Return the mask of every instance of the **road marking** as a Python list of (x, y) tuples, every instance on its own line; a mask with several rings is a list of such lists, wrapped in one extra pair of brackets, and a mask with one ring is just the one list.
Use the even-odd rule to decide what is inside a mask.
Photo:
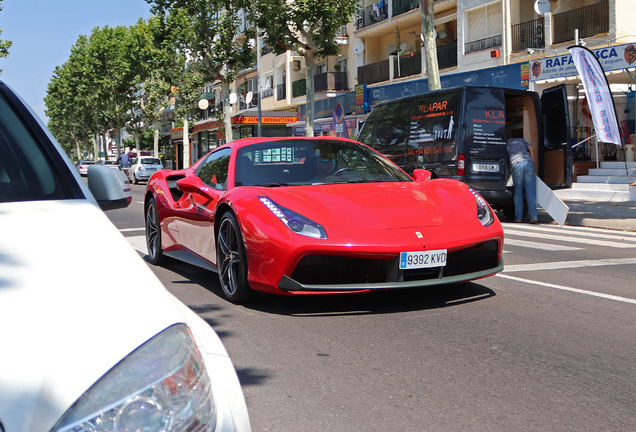
[(499, 273), (495, 276), (502, 278), (524, 283), (562, 290), (580, 294), (588, 295), (622, 302), (632, 304), (636, 304), (636, 299), (632, 299), (606, 294), (574, 288), (561, 285), (554, 284), (536, 281), (528, 279), (516, 277)]
[(525, 271), (552, 270), (570, 268), (592, 267), (603, 266), (617, 265), (636, 264), (636, 258), (609, 258), (607, 259), (585, 260), (579, 260), (555, 262), (549, 262), (530, 264), (506, 265), (503, 271), (503, 273)]
[(126, 232), (130, 232), (143, 231), (146, 229), (143, 227), (139, 228), (135, 228), (119, 229), (119, 231), (123, 233)]
[(504, 247), (509, 245), (516, 246), (538, 249), (542, 250), (559, 251), (564, 251), (583, 250), (583, 248), (551, 244), (532, 241), (521, 240), (508, 238), (506, 237), (504, 240)]
[(125, 237), (134, 249), (143, 254), (143, 255), (147, 255), (147, 249), (146, 240), (145, 236), (128, 236), (130, 237)]
[(611, 241), (597, 240), (589, 238), (580, 238), (572, 236), (559, 235), (555, 235), (543, 233), (529, 232), (529, 231), (506, 228), (504, 233), (517, 236), (539, 238), (544, 239), (561, 241), (575, 243), (582, 243), (588, 245), (601, 246), (617, 248), (636, 248), (636, 242), (628, 243), (622, 243), (618, 241)]
[[(546, 225), (527, 225), (523, 227), (524, 230), (556, 233), (569, 235), (572, 234), (583, 236), (619, 240), (628, 241), (626, 242), (636, 241), (636, 232), (603, 230), (598, 228), (580, 227), (561, 227)], [(504, 226), (504, 230), (513, 230), (521, 228), (517, 225), (515, 226)]]

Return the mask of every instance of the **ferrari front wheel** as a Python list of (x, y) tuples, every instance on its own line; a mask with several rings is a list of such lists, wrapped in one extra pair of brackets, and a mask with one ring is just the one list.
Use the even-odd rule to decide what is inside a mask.
[(165, 257), (161, 248), (161, 231), (159, 217), (156, 205), (154, 198), (150, 198), (146, 210), (145, 227), (146, 243), (148, 251), (149, 259), (151, 263), (157, 265), (164, 261)]
[(219, 278), (223, 294), (228, 300), (234, 303), (239, 303), (244, 301), (249, 297), (251, 290), (247, 281), (247, 264), (245, 248), (239, 226), (235, 216), (229, 212), (221, 216), (217, 238), (217, 266)]

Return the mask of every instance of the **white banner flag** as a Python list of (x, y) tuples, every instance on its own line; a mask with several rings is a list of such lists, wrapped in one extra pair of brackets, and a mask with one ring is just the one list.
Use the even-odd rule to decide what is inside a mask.
[(598, 141), (618, 145), (622, 145), (620, 132), (619, 128), (614, 104), (608, 82), (602, 67), (594, 54), (589, 50), (581, 46), (575, 45), (568, 48), (583, 83), (590, 112), (594, 125)]

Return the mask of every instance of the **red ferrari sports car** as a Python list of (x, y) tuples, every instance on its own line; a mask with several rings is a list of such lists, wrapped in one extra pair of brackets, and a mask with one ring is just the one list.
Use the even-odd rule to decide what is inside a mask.
[(437, 285), (471, 280), (492, 275), (502, 270), (503, 228), (484, 198), (465, 184), (451, 179), (431, 179), (428, 171), (416, 170), (413, 178), (376, 151), (356, 141), (331, 137), (295, 138), (248, 138), (229, 143), (213, 150), (187, 169), (157, 171), (148, 182), (145, 198), (145, 224), (148, 252), (151, 263), (158, 264), (167, 256), (218, 272), (223, 294), (231, 302), (245, 301), (253, 290), (282, 294), (338, 293)]

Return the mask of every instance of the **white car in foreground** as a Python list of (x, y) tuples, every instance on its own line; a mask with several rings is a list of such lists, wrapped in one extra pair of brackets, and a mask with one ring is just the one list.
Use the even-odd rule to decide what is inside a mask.
[[(242, 391), (233, 365), (219, 338), (209, 325), (166, 290), (138, 254), (100, 210), (127, 206), (131, 199), (130, 187), (124, 174), (103, 166), (91, 166), (88, 170), (88, 187), (51, 135), (8, 87), (0, 82), (0, 432), (111, 431), (251, 431), (250, 423)], [(80, 248), (71, 238), (81, 233), (91, 242)]]

